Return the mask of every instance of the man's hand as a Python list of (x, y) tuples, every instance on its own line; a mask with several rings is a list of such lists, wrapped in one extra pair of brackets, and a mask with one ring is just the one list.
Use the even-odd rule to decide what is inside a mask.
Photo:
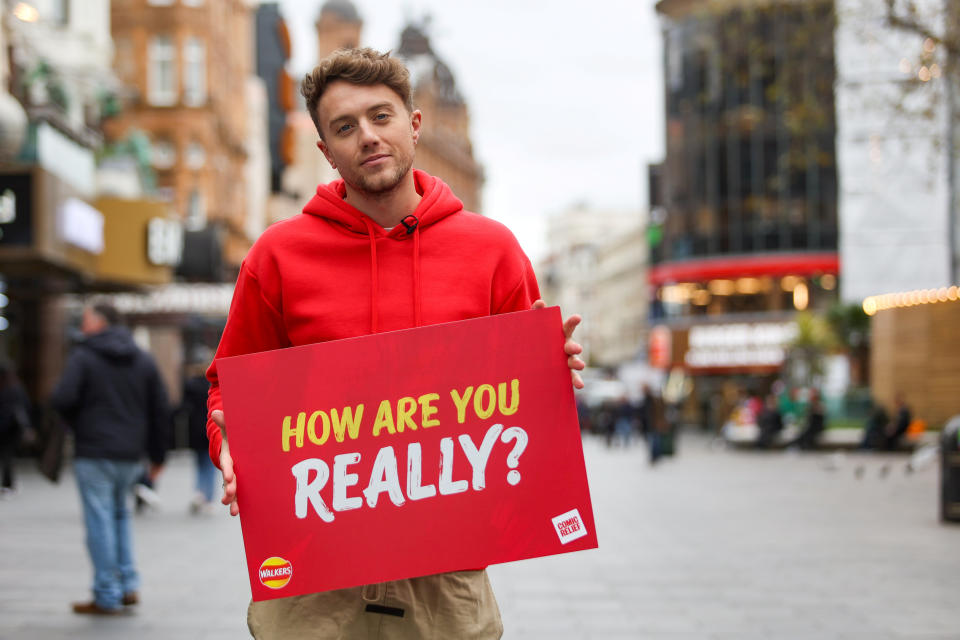
[[(573, 386), (577, 389), (581, 389), (585, 387), (581, 377), (577, 371), (584, 369), (586, 365), (578, 356), (582, 353), (582, 349), (581, 345), (574, 341), (572, 337), (575, 329), (582, 320), (579, 315), (575, 314), (563, 321), (563, 329), (565, 337), (564, 350), (568, 358), (568, 365), (571, 371), (571, 375)], [(547, 306), (543, 299), (538, 299), (532, 304), (532, 309), (541, 309)]]
[(220, 429), (222, 438), (220, 454), (220, 465), (223, 477), (223, 496), (221, 500), (222, 504), (229, 505), (230, 514), (236, 517), (239, 513), (239, 507), (237, 503), (237, 484), (236, 477), (233, 470), (233, 461), (229, 449), (223, 411), (221, 410), (215, 410), (211, 413), (211, 417)]
[(153, 482), (156, 482), (163, 470), (164, 466), (161, 464), (151, 463), (149, 467), (148, 474), (149, 479)]

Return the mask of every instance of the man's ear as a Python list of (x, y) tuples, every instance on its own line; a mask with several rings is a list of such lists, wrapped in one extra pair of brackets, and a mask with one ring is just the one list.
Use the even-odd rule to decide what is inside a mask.
[(327, 160), (330, 165), (332, 169), (336, 170), (337, 168), (333, 158), (330, 153), (324, 140), (321, 139), (316, 142), (318, 148), (323, 154)]
[(420, 110), (414, 110), (411, 114), (411, 124), (413, 141), (415, 145), (417, 144), (421, 130), (422, 118), (422, 114)]

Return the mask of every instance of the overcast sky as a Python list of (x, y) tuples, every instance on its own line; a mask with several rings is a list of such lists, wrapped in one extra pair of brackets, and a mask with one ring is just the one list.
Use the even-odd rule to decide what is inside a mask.
[[(395, 49), (407, 19), (431, 15), (430, 35), (433, 49), (451, 68), (470, 111), (473, 148), (486, 173), (482, 213), (506, 223), (511, 228), (534, 261), (545, 254), (545, 216), (583, 201), (600, 208), (642, 211), (646, 205), (646, 165), (663, 157), (663, 127), (661, 39), (652, 0), (554, 0), (549, 3), (529, 0), (486, 0), (482, 2), (353, 0), (363, 20), (362, 44), (379, 49)], [(290, 31), (294, 52), (290, 70), (297, 80), (316, 63), (315, 21), (323, 0), (279, 0)]]

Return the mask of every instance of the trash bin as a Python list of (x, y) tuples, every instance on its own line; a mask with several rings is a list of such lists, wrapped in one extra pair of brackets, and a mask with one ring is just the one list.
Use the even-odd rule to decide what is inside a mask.
[(956, 416), (950, 419), (943, 429), (941, 436), (941, 521), (960, 522), (960, 416)]

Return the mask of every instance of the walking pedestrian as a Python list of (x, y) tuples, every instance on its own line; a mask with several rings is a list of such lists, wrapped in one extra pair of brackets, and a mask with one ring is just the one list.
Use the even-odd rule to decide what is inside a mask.
[(101, 301), (84, 306), (81, 328), (84, 337), (70, 354), (61, 378), (52, 395), (51, 402), (74, 432), (75, 448), (74, 470), (82, 504), (87, 548), (94, 571), (91, 600), (72, 604), (73, 612), (80, 614), (111, 615), (138, 601), (139, 576), (135, 566), (129, 501), (132, 487), (142, 472), (141, 458), (147, 452), (151, 463), (149, 475), (155, 479), (162, 468), (167, 448), (169, 429), (169, 415), (166, 392), (152, 357), (136, 346), (129, 331), (120, 325), (120, 316), (113, 306)]
[[(467, 211), (443, 180), (412, 168), (423, 115), (413, 108), (408, 70), (399, 60), (368, 48), (336, 51), (305, 77), (301, 89), (320, 138), (317, 146), (342, 179), (320, 186), (302, 214), (268, 228), (255, 244), (242, 265), (217, 358), (542, 307), (532, 265), (509, 230), (497, 222)], [(269, 640), (300, 637), (402, 639), (429, 638), (494, 639), (503, 633), (499, 611), (485, 570), (469, 570), (253, 603), (247, 614), (252, 636)], [(215, 362), (209, 368), (211, 420), (208, 424), (211, 457), (224, 470), (224, 502), (236, 516), (238, 481), (231, 458)], [(581, 348), (570, 337), (581, 318), (573, 315), (563, 323), (570, 369), (582, 369)], [(578, 374), (573, 370), (574, 386), (583, 387)]]
[(23, 433), (29, 428), (29, 399), (18, 379), (11, 363), (6, 361), (0, 361), (0, 467), (2, 467), (2, 482), (0, 482), (0, 496), (10, 495), (15, 491), (14, 458)]
[(209, 445), (206, 429), (209, 383), (205, 376), (205, 371), (213, 357), (207, 348), (194, 355), (193, 360), (185, 369), (181, 405), (178, 411), (187, 425), (188, 443), (195, 457), (195, 489), (194, 496), (190, 503), (189, 509), (192, 514), (208, 513), (212, 508), (219, 474), (209, 455)]

